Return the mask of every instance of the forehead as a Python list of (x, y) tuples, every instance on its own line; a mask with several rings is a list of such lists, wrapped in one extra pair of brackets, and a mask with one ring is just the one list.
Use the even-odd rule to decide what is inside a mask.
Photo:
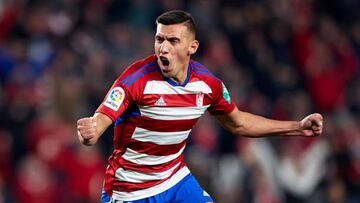
[(188, 29), (184, 23), (180, 24), (166, 25), (158, 23), (157, 28), (156, 35), (158, 36), (175, 37), (185, 37), (189, 35), (190, 33)]

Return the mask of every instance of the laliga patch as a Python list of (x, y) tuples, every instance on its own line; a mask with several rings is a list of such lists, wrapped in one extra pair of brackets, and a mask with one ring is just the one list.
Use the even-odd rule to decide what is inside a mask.
[(104, 103), (104, 105), (112, 109), (112, 110), (117, 111), (121, 105), (125, 97), (125, 93), (123, 89), (120, 87), (116, 87), (111, 90), (111, 91)]
[(224, 84), (223, 82), (222, 85), (222, 89), (223, 97), (230, 105), (231, 102), (230, 95), (227, 89)]

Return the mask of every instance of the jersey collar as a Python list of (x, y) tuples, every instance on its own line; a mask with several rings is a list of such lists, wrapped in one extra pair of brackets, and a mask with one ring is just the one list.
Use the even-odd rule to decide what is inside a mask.
[(189, 62), (187, 73), (187, 76), (185, 80), (182, 84), (179, 84), (174, 81), (170, 78), (166, 78), (166, 80), (170, 85), (175, 86), (180, 86), (185, 87), (189, 81), (190, 79), (191, 66)]

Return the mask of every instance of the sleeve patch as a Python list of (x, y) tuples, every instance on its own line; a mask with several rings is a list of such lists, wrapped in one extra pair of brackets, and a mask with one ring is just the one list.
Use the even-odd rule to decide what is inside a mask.
[(121, 105), (125, 97), (125, 93), (122, 87), (116, 87), (112, 89), (104, 102), (104, 105), (115, 111), (117, 111)]
[(231, 102), (230, 95), (227, 89), (224, 84), (223, 82), (222, 85), (222, 89), (223, 97), (230, 105)]

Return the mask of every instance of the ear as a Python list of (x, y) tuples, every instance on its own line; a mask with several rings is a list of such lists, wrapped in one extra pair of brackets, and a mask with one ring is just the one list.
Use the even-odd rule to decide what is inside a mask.
[(190, 44), (188, 52), (188, 56), (189, 55), (195, 54), (199, 46), (199, 42), (197, 40), (193, 40)]

